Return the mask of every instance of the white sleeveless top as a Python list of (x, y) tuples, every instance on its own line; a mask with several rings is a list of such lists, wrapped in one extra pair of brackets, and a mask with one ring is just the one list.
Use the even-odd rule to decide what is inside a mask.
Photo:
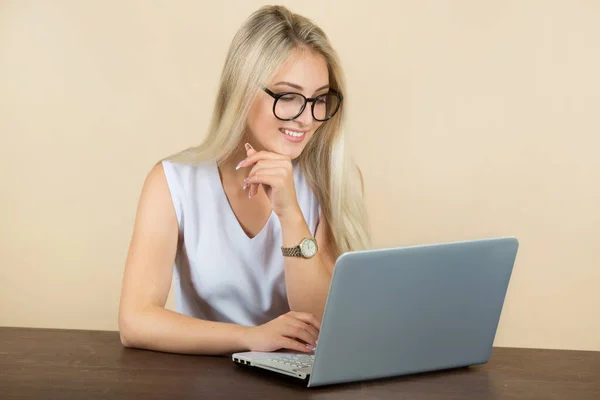
[[(176, 311), (195, 318), (251, 326), (263, 324), (289, 311), (284, 276), (284, 258), (281, 253), (282, 235), (278, 217), (273, 211), (264, 227), (254, 238), (249, 238), (240, 225), (228, 201), (221, 182), (216, 162), (207, 163), (197, 166), (166, 161), (162, 163), (177, 217), (179, 232), (179, 240), (174, 268), (173, 283)], [(300, 170), (300, 166), (294, 161), (294, 179), (298, 202), (311, 233), (315, 235), (320, 212), (319, 204)]]

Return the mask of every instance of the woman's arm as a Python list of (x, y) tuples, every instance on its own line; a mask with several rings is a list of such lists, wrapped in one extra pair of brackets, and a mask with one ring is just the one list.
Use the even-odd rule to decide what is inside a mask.
[[(336, 260), (329, 246), (330, 241), (326, 239), (331, 236), (330, 227), (323, 218), (318, 224), (315, 236), (319, 250), (315, 256), (310, 259), (305, 259), (294, 257), (285, 257), (285, 275), (288, 300), (291, 310), (309, 312), (322, 321), (324, 309)], [(282, 230), (282, 242), (284, 247), (292, 247), (298, 245), (305, 236), (310, 238), (311, 234), (299, 207), (297, 211), (280, 218)], [(357, 168), (363, 194), (364, 196), (364, 183), (362, 172)]]
[(207, 321), (193, 318), (165, 309), (165, 305), (171, 284), (173, 267), (178, 242), (178, 223), (162, 166), (158, 163), (148, 175), (141, 194), (132, 238), (126, 263), (119, 312), (119, 327), (121, 340), (124, 346), (142, 348), (160, 351), (195, 354), (223, 354), (246, 350), (248, 346), (243, 343), (243, 337), (247, 327), (237, 325)]
[[(250, 186), (249, 193), (250, 198), (258, 193), (258, 187), (262, 185), (278, 217), (282, 231), (282, 247), (296, 247), (303, 238), (312, 236), (298, 203), (293, 179), (294, 173), (291, 158), (267, 151), (256, 152), (251, 146), (246, 147), (247, 157), (238, 164), (237, 168), (246, 167), (252, 167), (247, 178), (244, 187)], [(288, 301), (291, 310), (313, 314), (320, 322), (322, 318), (335, 262), (326, 239), (330, 233), (326, 221), (322, 219), (319, 223), (315, 236), (319, 249), (316, 255), (309, 259), (294, 257), (285, 257), (284, 261), (285, 269), (285, 278)]]
[(190, 354), (220, 355), (243, 351), (273, 351), (281, 349), (289, 349), (302, 352), (310, 352), (311, 346), (315, 345), (321, 323), (308, 313), (290, 312), (259, 326), (249, 327), (226, 323), (208, 321), (185, 316), (164, 308), (172, 280), (172, 270), (177, 249), (178, 233), (178, 223), (162, 164), (158, 164), (148, 175), (140, 198), (133, 235), (126, 263), (119, 312), (119, 326), (121, 341), (124, 346), (167, 352)]
[[(308, 259), (297, 257), (284, 257), (286, 286), (290, 310), (312, 313), (321, 322), (335, 262), (327, 245), (326, 237), (327, 227), (326, 223), (323, 219), (318, 225), (315, 237), (318, 247), (318, 251), (312, 258)], [(298, 208), (298, 212), (280, 219), (282, 234), (282, 247), (293, 247), (299, 244), (304, 237), (313, 237), (301, 212)]]

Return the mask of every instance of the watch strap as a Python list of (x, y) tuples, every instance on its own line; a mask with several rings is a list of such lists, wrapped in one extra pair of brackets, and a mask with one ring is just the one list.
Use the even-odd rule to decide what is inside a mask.
[(281, 247), (282, 252), (283, 256), (292, 257), (302, 257), (302, 255), (301, 250), (299, 245), (292, 247)]

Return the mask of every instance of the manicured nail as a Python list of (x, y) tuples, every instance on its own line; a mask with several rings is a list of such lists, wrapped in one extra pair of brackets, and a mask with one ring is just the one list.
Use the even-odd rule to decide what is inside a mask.
[(238, 170), (244, 165), (245, 161), (246, 160), (243, 160), (236, 166), (236, 170)]
[(306, 348), (312, 351), (314, 351), (316, 348), (313, 346), (309, 344), (308, 345), (307, 343)]
[(246, 190), (248, 186), (248, 184), (246, 183), (244, 183), (243, 188), (243, 190)]

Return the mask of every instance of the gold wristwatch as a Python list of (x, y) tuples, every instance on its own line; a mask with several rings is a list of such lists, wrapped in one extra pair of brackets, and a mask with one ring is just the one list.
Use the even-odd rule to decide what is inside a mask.
[(281, 247), (282, 252), (283, 256), (290, 257), (302, 257), (307, 259), (311, 258), (317, 253), (318, 249), (317, 243), (315, 239), (308, 237), (302, 240), (299, 245), (292, 247)]

